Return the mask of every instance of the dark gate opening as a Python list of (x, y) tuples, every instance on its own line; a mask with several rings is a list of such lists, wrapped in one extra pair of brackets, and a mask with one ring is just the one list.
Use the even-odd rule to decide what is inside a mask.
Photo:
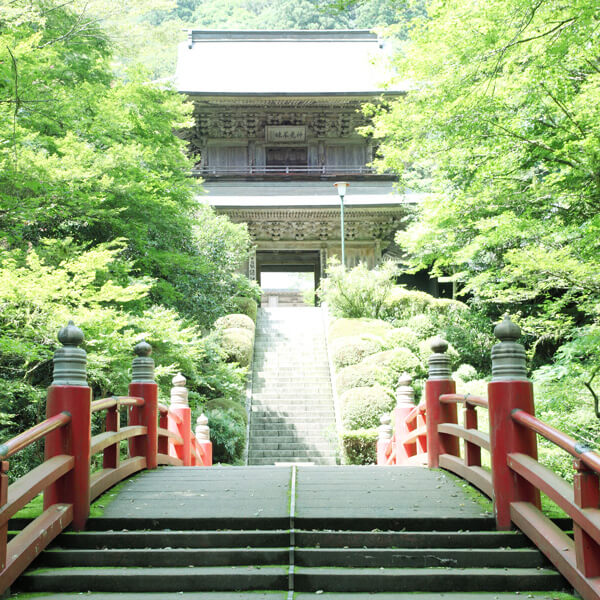
[(257, 268), (258, 282), (263, 290), (262, 306), (287, 306), (316, 305), (316, 291), (320, 283), (320, 257), (318, 251), (291, 251), (257, 251)]

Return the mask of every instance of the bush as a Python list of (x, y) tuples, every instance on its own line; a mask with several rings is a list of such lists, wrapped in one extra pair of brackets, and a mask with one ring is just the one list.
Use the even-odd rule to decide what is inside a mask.
[(378, 318), (384, 303), (393, 285), (393, 278), (398, 269), (392, 261), (386, 261), (374, 269), (370, 271), (364, 262), (349, 270), (336, 261), (330, 261), (327, 270), (327, 278), (322, 279), (319, 291), (319, 297), (328, 304), (333, 314), (340, 317), (355, 318)]
[(248, 417), (245, 407), (240, 402), (225, 398), (217, 398), (212, 400), (207, 401), (205, 405), (205, 411), (216, 412), (216, 411), (225, 412), (230, 411), (236, 415), (237, 420), (244, 423), (246, 426)]
[(386, 389), (378, 385), (370, 387), (361, 387), (352, 389), (341, 395), (342, 413), (342, 421), (345, 428), (349, 430), (376, 427), (380, 424), (380, 416), (384, 413), (391, 411), (395, 404), (395, 399), (390, 395)]
[(217, 329), (223, 329), (239, 328), (246, 329), (254, 335), (255, 329), (255, 325), (250, 317), (244, 314), (236, 313), (238, 314), (231, 314), (221, 317), (215, 321), (214, 326)]
[(400, 286), (394, 286), (385, 300), (381, 315), (384, 319), (392, 321), (393, 320), (406, 321), (414, 316), (426, 313), (436, 304), (436, 298), (424, 292), (412, 290), (408, 290)]
[(370, 365), (366, 365), (362, 363), (341, 369), (337, 375), (336, 380), (337, 391), (339, 395), (354, 388), (359, 388), (368, 387), (376, 385), (386, 378), (386, 374), (385, 370), (377, 369)]
[(250, 317), (254, 323), (256, 322), (257, 316), (258, 304), (254, 299), (245, 297), (236, 297), (231, 300), (233, 305), (237, 309), (238, 313), (244, 314)]
[(389, 350), (378, 352), (367, 357), (362, 362), (363, 365), (371, 365), (375, 367), (388, 369), (392, 370), (399, 375), (405, 372), (409, 373), (413, 377), (417, 375), (421, 371), (422, 365), (418, 357), (407, 348), (400, 347)]
[(357, 319), (340, 318), (335, 320), (330, 324), (328, 334), (331, 341), (335, 340), (342, 337), (361, 336), (366, 335), (378, 337), (383, 337), (394, 329), (391, 325), (382, 320), (365, 318)]
[(472, 366), (466, 363), (460, 365), (454, 374), (454, 378), (464, 382), (469, 382), (476, 379), (478, 375), (476, 369)]
[(208, 424), (210, 428), (210, 437), (213, 444), (213, 462), (236, 463), (240, 463), (243, 453), (245, 444), (246, 428), (244, 421), (239, 418), (239, 414), (238, 410), (228, 409), (224, 411), (220, 410), (207, 410), (205, 413), (208, 419)]
[(254, 337), (252, 333), (246, 329), (242, 328), (229, 328), (222, 331), (221, 343), (227, 359), (230, 362), (235, 362), (244, 367), (249, 367), (252, 361)]
[(336, 368), (344, 367), (356, 364), (360, 362), (367, 356), (381, 350), (382, 348), (382, 341), (374, 336), (349, 336), (336, 339), (332, 344), (331, 354), (333, 363)]
[(412, 317), (406, 321), (405, 326), (411, 329), (419, 339), (422, 339), (441, 334), (439, 327), (433, 319), (425, 314), (420, 314)]
[(414, 352), (418, 349), (419, 338), (415, 332), (408, 327), (400, 327), (391, 330), (385, 334), (384, 341), (384, 349), (391, 349), (397, 347), (404, 347), (409, 349)]
[(356, 465), (371, 465), (376, 463), (376, 446), (378, 435), (378, 429), (362, 429), (353, 431), (344, 431), (342, 434), (342, 443), (344, 460), (345, 464)]

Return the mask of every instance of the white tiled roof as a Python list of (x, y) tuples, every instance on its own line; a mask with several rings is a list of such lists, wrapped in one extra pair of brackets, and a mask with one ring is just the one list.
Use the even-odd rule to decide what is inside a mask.
[(212, 31), (194, 30), (189, 32), (188, 40), (180, 45), (176, 75), (176, 87), (181, 93), (216, 95), (223, 94), (257, 95), (378, 94), (385, 90), (397, 93), (407, 91), (408, 83), (393, 84), (384, 89), (392, 74), (388, 67), (389, 52), (385, 43), (379, 41), (376, 35), (367, 31)]

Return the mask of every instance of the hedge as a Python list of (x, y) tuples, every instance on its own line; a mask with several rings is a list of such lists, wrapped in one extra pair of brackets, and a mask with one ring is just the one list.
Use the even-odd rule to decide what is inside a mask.
[(344, 367), (356, 364), (360, 362), (367, 356), (382, 350), (383, 346), (382, 340), (374, 336), (348, 336), (339, 338), (332, 342), (331, 348), (332, 360), (336, 368)]
[(376, 446), (378, 435), (378, 429), (362, 429), (354, 431), (346, 431), (342, 432), (342, 447), (344, 460), (345, 464), (356, 465), (370, 465), (376, 463)]
[(222, 331), (221, 343), (226, 355), (228, 362), (235, 362), (244, 367), (250, 366), (252, 360), (254, 337), (252, 333), (248, 329), (240, 328), (229, 328)]
[(232, 303), (238, 310), (238, 312), (244, 314), (248, 316), (256, 323), (257, 315), (258, 305), (256, 301), (250, 298), (244, 297), (232, 297)]
[(255, 329), (254, 321), (248, 316), (240, 313), (231, 314), (221, 317), (215, 321), (214, 326), (217, 329), (223, 329), (239, 328), (246, 329), (254, 335)]
[(395, 401), (386, 389), (378, 385), (368, 387), (360, 387), (352, 389), (341, 395), (342, 415), (342, 422), (345, 428), (349, 430), (354, 430), (365, 428), (377, 427), (380, 422), (380, 416), (384, 413), (391, 411), (395, 405)]

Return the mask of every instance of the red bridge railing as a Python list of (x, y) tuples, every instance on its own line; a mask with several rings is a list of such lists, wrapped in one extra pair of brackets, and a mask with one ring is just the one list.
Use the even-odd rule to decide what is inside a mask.
[[(451, 374), (446, 342), (440, 339), (433, 341), (423, 404), (409, 408), (401, 381), (398, 406), (394, 411), (396, 430), (393, 434), (389, 418), (383, 418), (377, 450), (378, 464), (396, 465), (427, 464), (429, 468), (441, 467), (458, 475), (473, 484), (493, 500), (497, 529), (506, 530), (515, 525), (532, 540), (585, 600), (600, 600), (600, 454), (534, 417), (533, 387), (526, 375), (525, 350), (516, 341), (520, 336), (520, 329), (507, 318), (494, 331), (500, 341), (492, 350), (492, 380), (488, 385), (488, 398), (457, 394)], [(538, 462), (537, 434), (573, 456), (574, 480), (572, 485)], [(572, 520), (573, 536), (562, 530), (541, 511), (540, 492), (552, 499)], [(478, 429), (478, 408), (489, 411), (489, 432)], [(482, 465), (482, 450), (489, 453), (490, 469)], [(462, 425), (458, 421), (458, 405), (462, 405)]]
[[(199, 417), (195, 437), (191, 430), (191, 411), (188, 405), (184, 378), (180, 375), (174, 378), (170, 407), (158, 403), (158, 387), (154, 380), (154, 361), (150, 358), (151, 346), (143, 341), (136, 346), (128, 396), (118, 396), (92, 401), (92, 393), (86, 379), (86, 353), (79, 346), (83, 341), (83, 333), (71, 322), (58, 333), (62, 346), (54, 355), (54, 378), (47, 397), (47, 419), (23, 433), (0, 445), (0, 596), (57, 535), (70, 525), (77, 531), (84, 528), (89, 515), (91, 502), (112, 486), (140, 470), (156, 468), (160, 464), (195, 466), (212, 466), (212, 449), (205, 417)], [(8, 486), (9, 458), (21, 450), (41, 440), (45, 440), (45, 461)], [(8, 520), (40, 493), (44, 495), (44, 511), (8, 542)], [(92, 436), (91, 415), (105, 410), (104, 432)], [(102, 469), (91, 472), (92, 456), (102, 454)], [(127, 426), (121, 427), (121, 408), (127, 409)], [(121, 444), (125, 440), (128, 444), (127, 458), (121, 459)]]

